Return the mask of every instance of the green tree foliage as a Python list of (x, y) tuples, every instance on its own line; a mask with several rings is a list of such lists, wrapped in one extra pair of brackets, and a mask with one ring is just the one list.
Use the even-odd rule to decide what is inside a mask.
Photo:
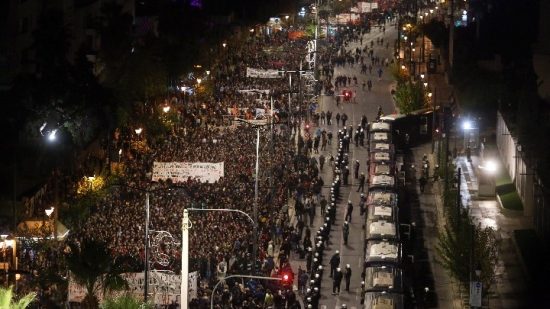
[(396, 64), (392, 64), (390, 67), (390, 72), (391, 74), (398, 84), (402, 84), (407, 82), (410, 78), (410, 76), (408, 73), (408, 71), (402, 69)]
[(414, 111), (424, 108), (426, 105), (426, 96), (425, 92), (421, 83), (416, 83), (412, 81), (408, 81), (406, 82), (398, 83), (395, 92), (394, 96), (397, 104), (402, 114), (409, 114)]
[(439, 236), (439, 241), (436, 247), (439, 256), (438, 261), (453, 277), (466, 286), (474, 275), (473, 271), (479, 267), (481, 271), (481, 280), (486, 291), (490, 289), (491, 283), (495, 275), (495, 269), (498, 259), (498, 243), (491, 228), (483, 228), (471, 224), (471, 220), (463, 216), (459, 227), (453, 229), (452, 225), (446, 225), (444, 229)]
[(87, 295), (84, 301), (85, 305), (89, 308), (98, 308), (98, 301), (95, 294), (101, 286), (105, 291), (112, 290), (121, 290), (128, 286), (126, 281), (120, 276), (124, 269), (121, 263), (113, 260), (108, 252), (105, 244), (94, 240), (85, 240), (80, 245), (74, 244), (70, 244), (70, 253), (66, 256), (68, 267), (77, 283), (86, 287)]
[(118, 297), (108, 299), (103, 302), (100, 307), (102, 309), (151, 309), (155, 307), (150, 304), (140, 301), (130, 295), (123, 295)]
[(31, 303), (36, 299), (36, 294), (32, 293), (25, 295), (18, 300), (14, 300), (13, 287), (10, 286), (9, 288), (0, 288), (0, 309), (21, 309), (28, 308)]
[(36, 138), (40, 138), (38, 129), (45, 121), (49, 125), (48, 129), (60, 129), (70, 142), (78, 146), (83, 146), (89, 143), (97, 134), (100, 123), (108, 119), (109, 112), (108, 103), (110, 102), (108, 94), (98, 83), (93, 73), (93, 67), (86, 58), (86, 50), (81, 48), (74, 56), (74, 62), (70, 63), (67, 59), (72, 37), (64, 20), (63, 12), (55, 10), (50, 10), (43, 13), (38, 20), (39, 26), (33, 35), (36, 54), (37, 74), (29, 75), (22, 75), (16, 78), (11, 94), (12, 98), (20, 112), (18, 117), (26, 131), (22, 136), (34, 142)]
[(498, 259), (498, 243), (495, 237), (495, 231), (490, 228), (483, 228), (479, 225), (474, 225), (468, 214), (457, 208), (457, 188), (455, 187), (456, 181), (454, 177), (456, 169), (454, 165), (450, 164), (447, 171), (449, 183), (443, 195), (443, 199), (446, 223), (439, 234), (439, 239), (436, 249), (438, 256), (437, 260), (450, 274), (462, 284), (466, 287), (470, 280), (474, 270), (478, 268), (481, 270), (481, 278), (485, 291), (488, 291), (495, 275), (495, 269)]
[(353, 4), (353, 1), (351, 0), (342, 0), (340, 1), (333, 1), (331, 5), (332, 5), (333, 13), (335, 14), (339, 14), (347, 12), (350, 12), (350, 10)]

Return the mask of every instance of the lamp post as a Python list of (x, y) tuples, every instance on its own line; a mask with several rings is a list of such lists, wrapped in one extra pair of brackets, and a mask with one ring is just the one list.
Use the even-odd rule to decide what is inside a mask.
[(150, 215), (149, 192), (146, 193), (145, 208), (145, 237), (144, 242), (145, 246), (144, 259), (145, 264), (144, 275), (144, 301), (146, 304), (148, 299), (149, 273), (149, 229)]
[(470, 161), (471, 150), (470, 147), (471, 131), (473, 128), (472, 122), (470, 120), (466, 119), (462, 124), (463, 134), (464, 137), (463, 146), (465, 149), (468, 161)]
[[(184, 209), (182, 223), (182, 242), (181, 265), (181, 271), (180, 300), (181, 301), (180, 308), (182, 309), (186, 309), (188, 304), (188, 279), (189, 271), (188, 267), (189, 263), (188, 261), (189, 257), (189, 231), (192, 227), (192, 223), (189, 218), (189, 211), (210, 211), (233, 212), (244, 214), (253, 225), (256, 231), (256, 222), (246, 213), (240, 210), (234, 209), (217, 208), (215, 209), (188, 208)], [(255, 232), (255, 240), (257, 240), (257, 235)], [(252, 275), (247, 277), (253, 277)], [(228, 278), (232, 276), (226, 277)]]
[(259, 158), (260, 136), (260, 125), (255, 125), (251, 123), (241, 119), (237, 119), (238, 121), (246, 123), (255, 127), (257, 132), (256, 145), (256, 149), (255, 178), (255, 186), (253, 210), (254, 227), (253, 258), (251, 274), (256, 271), (256, 264), (258, 245), (258, 205), (259, 171)]

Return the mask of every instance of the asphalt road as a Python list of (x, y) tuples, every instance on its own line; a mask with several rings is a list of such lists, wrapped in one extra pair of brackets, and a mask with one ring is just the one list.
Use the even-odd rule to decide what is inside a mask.
[[(350, 165), (350, 185), (342, 187), (342, 199), (337, 210), (337, 219), (330, 234), (330, 241), (325, 251), (323, 262), (325, 270), (321, 291), (320, 308), (340, 308), (341, 304), (346, 304), (348, 308), (360, 308), (360, 286), (364, 252), (364, 233), (362, 227), (364, 220), (360, 215), (358, 204), (361, 193), (356, 192), (358, 181), (353, 178), (353, 167)], [(356, 91), (355, 103), (345, 102), (337, 106), (335, 97), (321, 96), (319, 103), (320, 111), (331, 111), (333, 115), (332, 126), (320, 125), (321, 129), (332, 131), (335, 136), (341, 126), (337, 128), (335, 118), (336, 113), (345, 113), (349, 116), (346, 125), (358, 126), (362, 116), (366, 115), (369, 121), (376, 117), (378, 106), (382, 107), (384, 114), (394, 113), (395, 107), (390, 93), (393, 81), (388, 67), (381, 66), (383, 71), (382, 78), (378, 79), (377, 73), (379, 66), (374, 66), (371, 74), (364, 75), (360, 73), (360, 64), (353, 67), (336, 67), (334, 76), (344, 75), (358, 78), (358, 85), (346, 88)], [(374, 40), (374, 55), (379, 57), (382, 61), (386, 58), (391, 59), (394, 41), (398, 35), (394, 25), (386, 25), (385, 34), (376, 27), (369, 33), (363, 35), (363, 46)], [(345, 283), (341, 282), (342, 292), (338, 295), (332, 295), (332, 280), (329, 276), (330, 270), (329, 262), (336, 249), (340, 251), (342, 271), (348, 263), (352, 269), (350, 292), (345, 291)], [(366, 169), (367, 151), (366, 147), (356, 147), (352, 144), (350, 148), (350, 162), (360, 161), (360, 171), (368, 174)], [(347, 246), (342, 239), (342, 228), (348, 198), (355, 205), (350, 226), (350, 232)], [(330, 165), (326, 164), (321, 174), (326, 184), (330, 184), (333, 179), (332, 171)], [(297, 259), (293, 254), (292, 264), (295, 271), (300, 267), (305, 268), (305, 261)], [(338, 149), (334, 141), (331, 145), (327, 146), (327, 151), (319, 151), (327, 157), (329, 152), (334, 155)], [(322, 218), (318, 214), (311, 229), (313, 235), (322, 223)], [(373, 84), (372, 91), (362, 90), (362, 82), (371, 79)], [(357, 42), (352, 42), (348, 45), (347, 50), (353, 50), (361, 44)], [(384, 38), (383, 46), (376, 44), (376, 38)], [(323, 194), (329, 199), (329, 188), (323, 188)], [(387, 41), (390, 47), (386, 48)], [(313, 132), (317, 127), (312, 127)]]

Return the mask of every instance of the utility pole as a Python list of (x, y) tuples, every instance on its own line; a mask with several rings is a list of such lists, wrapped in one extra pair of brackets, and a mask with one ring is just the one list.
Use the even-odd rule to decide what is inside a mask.
[(457, 226), (457, 230), (460, 226), (461, 206), (461, 168), (458, 168), (457, 175), (457, 198), (456, 202), (457, 212), (457, 220), (456, 224)]
[(253, 231), (254, 235), (252, 268), (251, 273), (254, 274), (256, 270), (256, 265), (258, 246), (258, 197), (259, 163), (259, 155), (260, 133), (260, 129), (261, 128), (257, 127), (256, 151), (256, 155), (255, 174), (256, 172), (255, 183), (254, 203), (253, 212), (253, 217), (255, 222)]
[[(449, 45), (448, 43), (449, 49), (449, 60), (450, 68), (452, 69), (454, 62), (454, 0), (450, 0), (449, 7)], [(452, 70), (449, 71), (452, 72)]]
[(144, 276), (144, 302), (146, 303), (148, 300), (149, 273), (149, 231), (150, 213), (149, 194), (147, 191), (146, 195), (145, 206), (145, 240), (144, 238), (145, 246), (144, 259), (145, 263)]
[(188, 210), (184, 208), (182, 223), (182, 243), (181, 266), (181, 271), (182, 275), (180, 289), (180, 298), (181, 302), (180, 307), (182, 309), (187, 309), (188, 303), (188, 274), (189, 242), (189, 230), (192, 226), (188, 215)]
[(435, 151), (435, 144), (436, 130), (436, 126), (437, 100), (437, 89), (438, 88), (434, 87), (434, 90), (432, 102), (432, 149), (432, 155)]

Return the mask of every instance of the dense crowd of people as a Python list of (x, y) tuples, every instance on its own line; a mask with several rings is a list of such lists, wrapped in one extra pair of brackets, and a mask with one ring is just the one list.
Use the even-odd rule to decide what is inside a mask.
[[(304, 255), (312, 245), (310, 227), (318, 205), (324, 215), (327, 200), (320, 195), (324, 182), (318, 174), (324, 163), (309, 159), (307, 155), (331, 142), (332, 133), (320, 132), (313, 137), (308, 134), (299, 137), (297, 153), (290, 135), (300, 133), (297, 123), (304, 114), (295, 112), (307, 109), (299, 104), (299, 83), (290, 85), (284, 71), (301, 71), (306, 51), (306, 39), (290, 40), (286, 31), (280, 31), (268, 36), (251, 36), (245, 44), (224, 50), (223, 60), (215, 63), (209, 76), (213, 89), (212, 95), (187, 98), (181, 93), (175, 92), (165, 101), (172, 105), (177, 115), (173, 129), (163, 138), (148, 139), (147, 133), (135, 136), (130, 129), (114, 134), (107, 149), (123, 149), (118, 158), (123, 168), (118, 186), (107, 188), (106, 193), (90, 210), (89, 218), (70, 232), (67, 242), (78, 243), (88, 238), (104, 242), (113, 256), (129, 258), (135, 261), (135, 271), (142, 271), (144, 262), (145, 194), (150, 191), (150, 229), (167, 231), (173, 235), (175, 244), (162, 248), (171, 259), (168, 265), (158, 263), (153, 252), (151, 261), (153, 268), (178, 271), (180, 258), (181, 225), (184, 208), (221, 208), (238, 209), (252, 215), (255, 202), (254, 186), (256, 153), (255, 148), (256, 131), (253, 127), (227, 122), (232, 117), (251, 119), (258, 118), (258, 109), (269, 111), (273, 99), (273, 107), (278, 116), (291, 116), (291, 120), (274, 126), (273, 133), (266, 127), (262, 129), (261, 137), (258, 211), (259, 241), (257, 261), (261, 272), (268, 276), (276, 276), (285, 269), (292, 271), (288, 259), (292, 250)], [(220, 262), (225, 264), (229, 273), (241, 273), (250, 270), (252, 262), (253, 229), (250, 222), (240, 214), (223, 212), (190, 212), (192, 227), (190, 231), (190, 271), (199, 271), (201, 277), (212, 284), (218, 281)], [(295, 293), (279, 286), (244, 286), (229, 280), (214, 298), (221, 307), (253, 308), (281, 304), (293, 309), (297, 304)], [(353, 55), (341, 53), (348, 41), (361, 39), (363, 33), (352, 28), (342, 31), (335, 39), (335, 45), (318, 53), (326, 95), (353, 81), (357, 86), (357, 78), (339, 76), (333, 86), (334, 67), (346, 63), (363, 62), (361, 53), (372, 59), (372, 65), (378, 64), (368, 48)], [(151, 182), (153, 162), (224, 162), (224, 176), (216, 183), (202, 183), (194, 179), (174, 184), (171, 180)], [(247, 78), (247, 67), (282, 71), (280, 78)], [(290, 226), (287, 209), (290, 196), (294, 199), (298, 225)], [(205, 308), (209, 287), (199, 289), (199, 298), (192, 301), (195, 307)], [(330, 123), (332, 116), (323, 114), (312, 118), (315, 123)], [(303, 283), (311, 269), (297, 271), (297, 279)], [(293, 92), (292, 102), (288, 102), (288, 92)], [(275, 246), (279, 249), (279, 256), (275, 256)], [(340, 115), (336, 117), (339, 126)]]

